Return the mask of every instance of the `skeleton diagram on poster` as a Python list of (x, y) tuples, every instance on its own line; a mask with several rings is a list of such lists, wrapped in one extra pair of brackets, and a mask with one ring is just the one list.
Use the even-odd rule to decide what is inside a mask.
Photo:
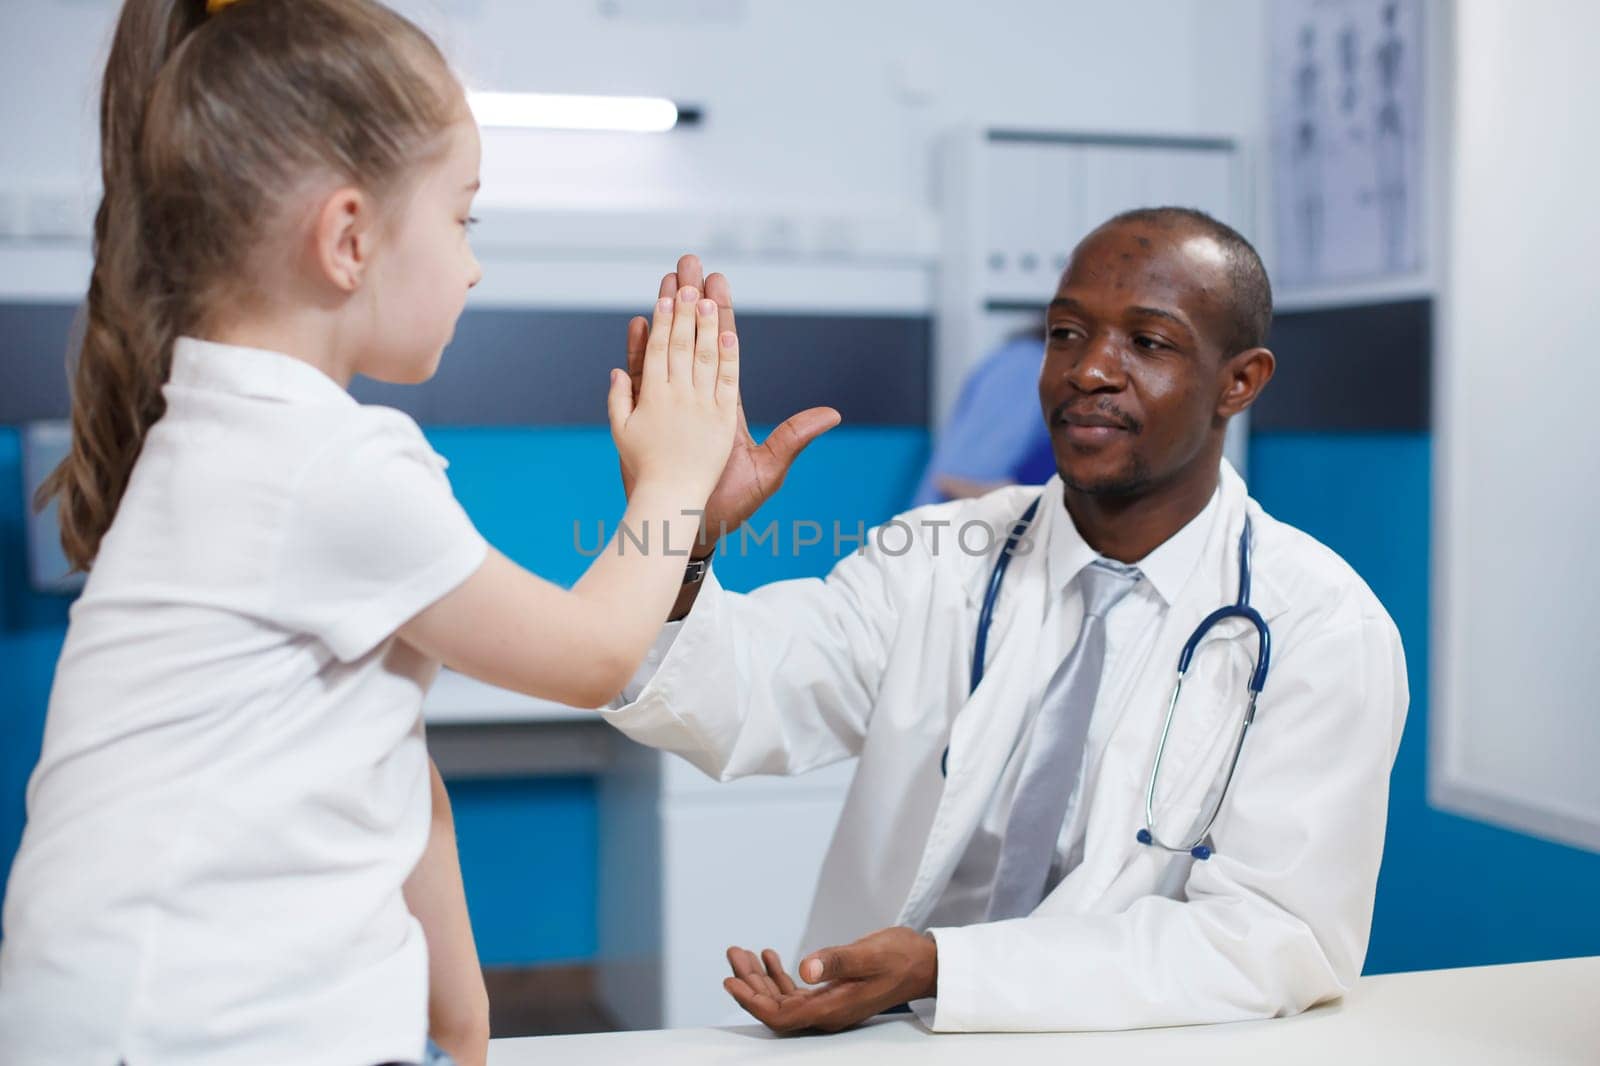
[(1272, 68), (1273, 146), (1278, 274), (1287, 286), (1300, 287), (1340, 280), (1372, 279), (1413, 274), (1421, 270), (1422, 216), (1422, 24), (1420, 0), (1281, 0), (1274, 7)]

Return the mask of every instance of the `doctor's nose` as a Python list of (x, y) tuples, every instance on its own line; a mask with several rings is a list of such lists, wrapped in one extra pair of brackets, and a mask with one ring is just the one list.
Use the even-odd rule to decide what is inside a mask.
[(1109, 338), (1097, 338), (1077, 352), (1065, 369), (1063, 377), (1076, 391), (1088, 393), (1119, 390), (1125, 386), (1126, 380), (1121, 352)]

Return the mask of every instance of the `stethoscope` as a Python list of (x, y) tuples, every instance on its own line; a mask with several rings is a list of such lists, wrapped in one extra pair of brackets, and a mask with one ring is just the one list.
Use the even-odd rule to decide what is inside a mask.
[[(1239, 568), (1238, 602), (1220, 607), (1203, 619), (1187, 640), (1178, 659), (1177, 676), (1149, 776), (1145, 797), (1144, 824), (1135, 835), (1138, 843), (1206, 861), (1215, 851), (1209, 835), (1231, 784), (1247, 731), (1254, 719), (1257, 702), (1268, 675), (1271, 646), (1270, 627), (1250, 604), (1252, 528), (1248, 514), (1238, 542)], [(1156, 828), (1154, 804), (1162, 761), (1184, 680), (1199, 645), (1216, 624), (1236, 617), (1252, 624), (1258, 636), (1258, 654), (1247, 686), (1248, 704), (1237, 730), (1227, 769), (1218, 789), (1215, 785), (1200, 828), (1186, 844), (1167, 844)], [(1038, 510), (1040, 498), (1035, 498), (1014, 526), (990, 574), (978, 620), (970, 678), (969, 699), (984, 677), (987, 641), (994, 610), (1009, 563)], [(941, 763), (941, 774), (947, 774), (949, 750), (947, 745)]]

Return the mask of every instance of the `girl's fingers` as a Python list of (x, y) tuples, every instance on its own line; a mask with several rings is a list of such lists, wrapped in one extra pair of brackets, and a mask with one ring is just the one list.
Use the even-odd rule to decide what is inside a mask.
[(679, 288), (670, 328), (670, 337), (667, 347), (667, 380), (688, 390), (692, 387), (693, 380), (692, 367), (694, 355), (696, 324), (696, 306), (699, 296), (698, 290), (690, 285)]
[(641, 316), (636, 316), (628, 323), (627, 334), (627, 373), (635, 392), (642, 381), (644, 354), (650, 331), (648, 320)]
[[(634, 320), (639, 323), (637, 337), (635, 324), (630, 322), (628, 337), (628, 371), (636, 399), (643, 380), (643, 366), (649, 338), (660, 331), (653, 329), (649, 321), (641, 316)], [(677, 273), (671, 272), (664, 275), (658, 287), (658, 302), (664, 299), (670, 301), (676, 297), (678, 286)], [(656, 314), (658, 325), (660, 317), (659, 309)]]
[(713, 273), (705, 279), (705, 296), (718, 304), (719, 316), (718, 330), (726, 332), (736, 332), (735, 320), (730, 285), (722, 273)]
[(739, 402), (739, 348), (737, 335), (731, 331), (723, 331), (717, 335), (718, 360), (715, 393), (715, 400), (719, 405), (736, 406)]
[(610, 385), (607, 398), (608, 415), (613, 435), (618, 435), (631, 416), (633, 408), (632, 388), (628, 376), (620, 370), (612, 369), (610, 377)]
[(696, 326), (693, 382), (696, 391), (706, 397), (713, 397), (716, 386), (719, 367), (717, 316), (717, 306), (712, 300), (702, 298), (696, 306)]
[(653, 322), (649, 329), (644, 352), (642, 381), (646, 383), (659, 382), (663, 383), (668, 380), (669, 372), (668, 344), (672, 329), (674, 310), (674, 298), (662, 297), (657, 301)]

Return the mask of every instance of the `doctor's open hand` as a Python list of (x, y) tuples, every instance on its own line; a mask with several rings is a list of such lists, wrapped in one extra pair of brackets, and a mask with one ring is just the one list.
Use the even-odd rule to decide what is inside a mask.
[[(732, 447), (720, 477), (707, 500), (704, 519), (705, 537), (691, 550), (692, 557), (703, 558), (713, 553), (718, 536), (734, 531), (750, 517), (782, 484), (798, 454), (818, 436), (840, 423), (840, 413), (829, 407), (810, 408), (789, 417), (758, 445), (750, 433), (740, 400)], [(727, 279), (718, 272), (704, 278), (699, 257), (685, 254), (679, 261), (677, 270), (664, 276), (659, 291), (660, 298), (673, 297), (683, 288), (701, 289), (716, 304), (719, 332), (736, 334), (731, 292)], [(637, 316), (630, 322), (627, 335), (628, 369), (636, 391), (643, 384), (645, 355), (661, 325)], [(632, 496), (633, 485), (625, 465), (623, 472), (624, 489)]]
[(849, 1028), (892, 1007), (937, 994), (937, 946), (933, 938), (902, 926), (877, 931), (846, 946), (822, 949), (806, 957), (799, 966), (800, 977), (811, 987), (797, 986), (784, 969), (777, 953), (769, 949), (758, 956), (740, 947), (729, 948), (727, 956), (734, 975), (724, 980), (724, 987), (745, 1010), (775, 1032), (821, 1031), (834, 1032)]

